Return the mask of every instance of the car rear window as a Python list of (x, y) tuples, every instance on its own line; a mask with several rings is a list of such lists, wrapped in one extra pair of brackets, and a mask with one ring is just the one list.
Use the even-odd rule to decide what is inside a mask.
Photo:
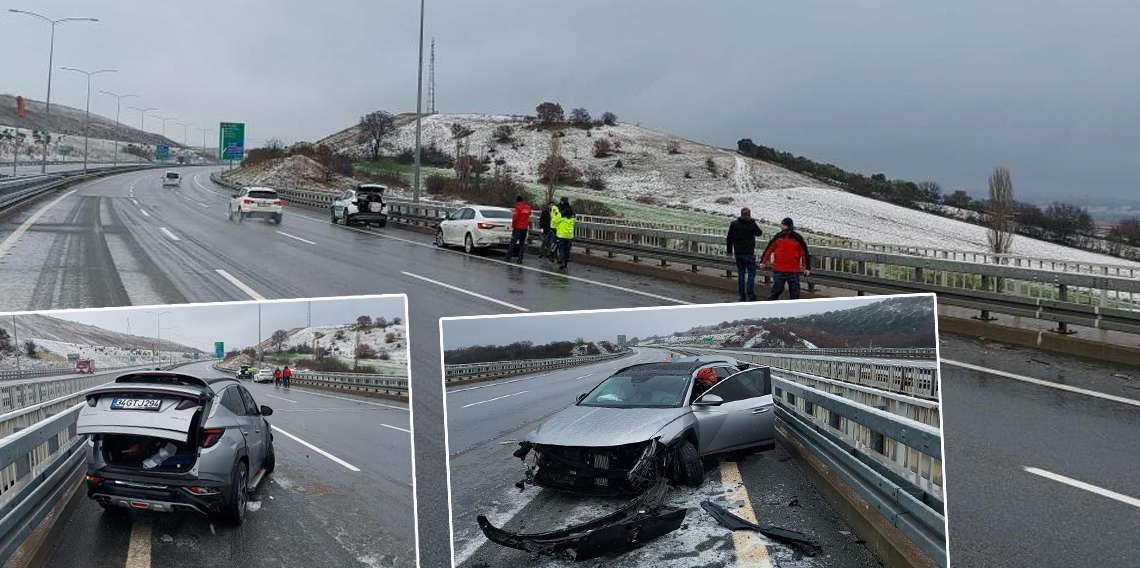
[(261, 190), (249, 191), (248, 197), (252, 198), (263, 199), (277, 199), (277, 193), (273, 191)]
[(482, 209), (480, 212), (484, 218), (495, 219), (509, 219), (512, 217), (512, 213), (509, 211), (496, 210), (492, 210)]
[(165, 176), (169, 179), (176, 179), (180, 177), (178, 173), (172, 172), (168, 172)]

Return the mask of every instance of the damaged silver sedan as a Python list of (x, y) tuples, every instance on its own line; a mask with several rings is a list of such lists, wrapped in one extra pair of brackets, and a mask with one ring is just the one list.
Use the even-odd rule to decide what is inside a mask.
[[(583, 560), (624, 550), (680, 527), (686, 511), (663, 506), (669, 483), (699, 487), (705, 475), (703, 459), (712, 455), (774, 444), (775, 436), (770, 371), (767, 367), (740, 370), (748, 365), (734, 361), (685, 360), (635, 365), (620, 370), (528, 434), (514, 455), (529, 464), (528, 475), (535, 484), (552, 489), (590, 495), (634, 496), (627, 507), (588, 523), (549, 533), (517, 534), (494, 527), (481, 515), (478, 520), (482, 532), (495, 543), (527, 551)], [(697, 377), (711, 378), (715, 373), (715, 384), (710, 387)]]

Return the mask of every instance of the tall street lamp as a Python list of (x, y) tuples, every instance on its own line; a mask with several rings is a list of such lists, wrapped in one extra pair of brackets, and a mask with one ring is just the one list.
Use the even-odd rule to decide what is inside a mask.
[(86, 111), (84, 123), (84, 172), (86, 175), (88, 168), (88, 137), (90, 108), (91, 77), (98, 74), (107, 73), (115, 73), (118, 71), (113, 69), (104, 69), (93, 71), (88, 71), (75, 68), (65, 67), (61, 67), (61, 70), (76, 72), (86, 75), (87, 79)]
[(423, 43), (424, 9), (425, 1), (421, 0), (419, 35), (419, 48), (417, 94), (416, 121), (414, 163), (413, 201), (418, 203), (420, 194), (421, 142), (422, 94), (423, 56)]
[(161, 132), (163, 137), (166, 138), (165, 128), (168, 121), (176, 120), (176, 117), (162, 117), (155, 115), (152, 117), (162, 121), (162, 128)]
[(185, 123), (179, 122), (175, 123), (183, 127), (184, 131), (183, 146), (188, 148), (188, 129), (190, 126), (194, 126), (194, 122)]
[(160, 353), (161, 331), (162, 330), (161, 323), (161, 315), (172, 313), (170, 311), (156, 312), (151, 311), (147, 311), (148, 314), (152, 314), (157, 316), (157, 334), (156, 339), (155, 350)]
[(41, 14), (29, 11), (14, 9), (9, 9), (9, 12), (19, 14), (35, 17), (47, 22), (51, 25), (51, 39), (49, 51), (49, 57), (47, 90), (47, 94), (45, 102), (45, 135), (43, 138), (43, 150), (41, 166), (41, 173), (46, 173), (48, 146), (48, 138), (50, 134), (50, 118), (51, 86), (53, 66), (55, 28), (57, 24), (74, 21), (98, 22), (99, 20), (95, 18), (73, 18), (51, 19)]
[[(136, 110), (140, 111), (140, 132), (145, 132), (145, 117), (146, 113), (154, 110), (158, 110), (158, 107), (151, 107), (143, 108), (130, 106), (129, 109)], [(142, 164), (141, 163), (142, 159), (141, 151), (138, 156), (138, 163)]]
[[(119, 135), (120, 129), (120, 117), (121, 103), (122, 99), (127, 98), (137, 97), (137, 95), (129, 94), (122, 95), (102, 90), (101, 89), (100, 93), (115, 97), (117, 102), (116, 111), (116, 135)], [(113, 165), (117, 167), (117, 162), (118, 146), (120, 142), (117, 138), (114, 142)]]

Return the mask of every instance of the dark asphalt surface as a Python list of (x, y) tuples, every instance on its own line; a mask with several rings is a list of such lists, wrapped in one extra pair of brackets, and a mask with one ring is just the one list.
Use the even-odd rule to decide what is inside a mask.
[[(332, 226), (322, 212), (290, 207), (281, 227), (258, 221), (236, 225), (223, 218), (228, 191), (209, 183), (207, 167), (187, 167), (178, 192), (159, 187), (157, 171), (125, 174), (83, 184), (44, 214), (0, 260), (0, 311), (251, 299), (249, 295), (216, 272), (222, 269), (265, 298), (313, 297), (406, 292), (409, 296), (411, 360), (422, 566), (446, 566), (449, 559), (447, 502), (438, 317), (513, 312), (508, 308), (402, 274), (407, 271), (535, 311), (669, 305), (673, 302), (646, 293), (701, 304), (732, 299), (719, 291), (657, 281), (609, 270), (571, 264), (572, 278), (503, 264), (499, 252), (473, 257), (430, 247), (430, 236), (392, 227), (371, 231)], [(1072, 411), (1038, 405), (1039, 419), (1054, 425), (1051, 429), (1028, 429), (1031, 419), (977, 400), (995, 390), (1022, 405), (1035, 398), (1010, 394), (1042, 388), (944, 366), (944, 381), (951, 558), (955, 566), (994, 565), (981, 560), (988, 556), (1008, 565), (1036, 565), (1007, 552), (1029, 541), (1038, 544), (1030, 556), (1052, 560), (1063, 555), (1062, 536), (1089, 548), (1114, 530), (1137, 532), (1135, 523), (1121, 523), (1104, 512), (1126, 506), (1045, 480), (1024, 479), (1022, 493), (1007, 493), (1000, 489), (1023, 477), (1008, 460), (985, 462), (985, 449), (1007, 441), (1013, 451), (1040, 447), (1046, 465), (1065, 460), (1055, 471), (1080, 480), (1085, 468), (1119, 472), (1136, 469), (1135, 447), (1100, 445), (1116, 433), (1136, 430), (1136, 410), (1070, 393), (1049, 392), (1038, 397), (1062, 402)], [(1085, 384), (1089, 376), (1106, 374), (1105, 366), (1090, 374), (1080, 362), (1063, 360), (1049, 367), (1023, 361), (1045, 357), (1040, 352), (985, 353), (994, 347), (944, 335), (943, 356), (976, 364), (1023, 370), (1032, 377)], [(44, 205), (60, 196), (54, 195), (0, 217), (0, 244)], [(1140, 399), (1140, 390), (1109, 374), (1089, 387)], [(1085, 480), (1137, 497), (1137, 482), (1122, 486), (1092, 474)], [(1065, 514), (1075, 510), (1100, 511), (1088, 522), (1076, 527)], [(1103, 449), (1088, 463), (1065, 458), (1075, 452), (1089, 457), (1096, 448)], [(1042, 492), (1036, 506), (1026, 501), (1030, 487)], [(1029, 533), (1054, 536), (1014, 540), (1017, 534)], [(1010, 439), (994, 437), (995, 428), (1005, 428)], [(278, 230), (316, 244), (310, 244), (279, 234)], [(1106, 547), (1127, 548), (1128, 544), (1118, 541)], [(180, 240), (174, 241), (160, 230), (164, 227)], [(1075, 493), (1075, 507), (1063, 501)], [(543, 266), (530, 257), (528, 267)]]
[[(574, 403), (577, 395), (586, 392), (624, 365), (661, 360), (668, 351), (639, 348), (629, 357), (555, 371), (448, 388), (446, 397), (456, 562), (460, 567), (481, 568), (504, 566), (571, 566), (572, 562), (539, 557), (488, 542), (479, 530), (475, 518), (482, 513), (499, 527), (526, 532), (553, 530), (594, 519), (626, 503), (625, 499), (588, 498), (530, 486), (521, 491), (513, 485), (525, 477), (522, 463), (512, 455), (520, 439), (554, 413)], [(701, 488), (672, 487), (666, 504), (688, 510), (682, 529), (628, 552), (602, 558), (596, 562), (613, 567), (641, 566), (649, 557), (657, 567), (723, 567), (743, 565), (801, 567), (879, 567), (878, 559), (861, 544), (850, 525), (829, 506), (804, 473), (782, 448), (750, 455), (744, 461), (725, 463), (711, 470)], [(823, 552), (815, 558), (805, 558), (784, 546), (742, 533), (734, 536), (715, 522), (699, 505), (706, 499), (730, 508), (751, 510), (762, 521), (809, 534), (823, 543)], [(799, 506), (788, 506), (795, 499)]]
[[(163, 514), (131, 511), (107, 512), (83, 496), (48, 561), (48, 567), (93, 566), (100, 567), (241, 565), (246, 566), (415, 566), (410, 425), (406, 404), (307, 389), (244, 382), (259, 403), (275, 409), (269, 421), (275, 429), (276, 470), (262, 482), (251, 501), (246, 522), (239, 528), (211, 522), (207, 517), (190, 514)], [(281, 433), (282, 430), (360, 469), (355, 472)], [(180, 369), (201, 376), (218, 376), (206, 362)], [(132, 560), (141, 551), (149, 556), (150, 563)]]

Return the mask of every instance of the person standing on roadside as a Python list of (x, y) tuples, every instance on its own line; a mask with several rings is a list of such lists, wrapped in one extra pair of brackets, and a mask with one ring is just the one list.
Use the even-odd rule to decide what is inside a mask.
[(576, 217), (574, 210), (569, 201), (568, 197), (563, 196), (558, 205), (551, 207), (551, 225), (557, 243), (558, 259), (558, 265), (561, 270), (566, 270), (569, 261), (572, 243), (575, 235)]
[(292, 373), (291, 369), (287, 366), (285, 366), (282, 372), (283, 384), (284, 387), (287, 388), (290, 386), (290, 382)]
[(773, 283), (769, 300), (778, 300), (786, 282), (789, 292), (789, 299), (800, 299), (800, 274), (802, 270), (805, 277), (810, 275), (810, 255), (806, 243), (800, 234), (795, 232), (792, 218), (784, 218), (781, 223), (781, 231), (774, 236), (768, 244), (762, 256), (761, 264), (767, 266), (770, 260), (773, 273)]
[(517, 261), (520, 265), (523, 260), (532, 210), (522, 195), (516, 196), (516, 204), (512, 214), (512, 233), (507, 255), (508, 262), (517, 256)]
[(278, 386), (281, 380), (282, 376), (282, 372), (280, 368), (275, 368), (273, 375), (274, 375), (274, 386)]
[(553, 260), (550, 255), (551, 248), (553, 243), (553, 234), (551, 212), (555, 205), (554, 201), (549, 201), (540, 215), (539, 223), (542, 234), (542, 241), (540, 257), (549, 260)]
[(727, 254), (734, 255), (738, 274), (738, 289), (739, 301), (756, 301), (754, 289), (756, 269), (756, 239), (762, 235), (762, 231), (751, 216), (750, 208), (745, 207), (741, 209), (740, 216), (730, 224), (726, 238)]

